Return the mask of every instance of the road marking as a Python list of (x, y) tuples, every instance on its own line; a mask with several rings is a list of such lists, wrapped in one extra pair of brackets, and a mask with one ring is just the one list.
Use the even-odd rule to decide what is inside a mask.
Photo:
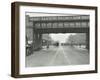
[(58, 48), (55, 54), (48, 65), (52, 65), (55, 59), (59, 52), (59, 48)]
[(63, 47), (62, 49), (62, 45), (61, 47), (60, 45), (56, 52), (54, 56), (51, 60), (49, 64), (50, 65), (52, 65), (54, 61), (55, 60), (57, 55), (58, 55), (60, 51), (62, 51), (61, 55), (63, 53), (64, 56), (68, 63), (69, 64), (71, 64), (70, 60), (68, 58), (65, 53)]
[(70, 60), (68, 58), (65, 53), (64, 49), (63, 49), (61, 45), (62, 52), (66, 60), (67, 60), (68, 64), (71, 64)]

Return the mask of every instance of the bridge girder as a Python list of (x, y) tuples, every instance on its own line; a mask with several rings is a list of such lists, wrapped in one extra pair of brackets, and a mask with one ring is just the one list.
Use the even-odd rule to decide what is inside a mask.
[(50, 28), (46, 29), (34, 29), (34, 32), (41, 33), (41, 34), (48, 33), (88, 33), (89, 32), (89, 28), (57, 28), (51, 29), (53, 28)]

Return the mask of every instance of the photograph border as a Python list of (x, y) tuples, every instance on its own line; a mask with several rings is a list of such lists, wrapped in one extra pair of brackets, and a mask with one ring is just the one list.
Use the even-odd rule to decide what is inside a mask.
[[(11, 5), (11, 76), (17, 78), (33, 77), (48, 76), (54, 76), (65, 75), (80, 74), (93, 73), (97, 73), (98, 69), (97, 71), (97, 55), (98, 57), (97, 52), (97, 48), (98, 50), (97, 43), (98, 45), (97, 40), (97, 35), (98, 37), (97, 32), (98, 34), (97, 29), (97, 23), (98, 25), (97, 20), (97, 7), (95, 6), (86, 6), (76, 5), (72, 5), (56, 4), (43, 3), (39, 3), (23, 2), (13, 2)], [(20, 38), (19, 40), (20, 33), (20, 29), (19, 26), (20, 28), (19, 23), (20, 25), (19, 19), (20, 15), (19, 12), (20, 6), (32, 6), (47, 7), (67, 8), (79, 9), (94, 10), (95, 12), (95, 70), (83, 71), (67, 72), (63, 72), (51, 73), (35, 74), (25, 74), (21, 75), (19, 74), (20, 70), (20, 66), (19, 61), (20, 63), (19, 49), (20, 51), (19, 47), (20, 43), (19, 45), (20, 41), (19, 42)]]

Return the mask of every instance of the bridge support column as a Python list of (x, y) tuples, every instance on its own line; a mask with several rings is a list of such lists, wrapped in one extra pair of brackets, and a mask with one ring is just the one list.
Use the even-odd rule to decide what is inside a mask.
[(89, 32), (87, 32), (86, 35), (86, 49), (90, 50), (89, 49)]
[(38, 50), (42, 48), (42, 34), (36, 33), (34, 35), (34, 50)]
[(39, 33), (38, 36), (38, 46), (41, 50), (42, 46), (42, 34)]

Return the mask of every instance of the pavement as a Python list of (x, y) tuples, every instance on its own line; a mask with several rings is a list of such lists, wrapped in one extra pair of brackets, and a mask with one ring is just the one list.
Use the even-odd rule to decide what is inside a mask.
[(89, 54), (88, 50), (84, 49), (78, 49), (74, 47), (68, 46), (61, 46), (61, 45), (58, 47), (54, 46), (50, 46), (48, 49), (46, 48), (39, 50), (41, 51), (36, 51), (32, 54), (28, 56), (26, 56), (25, 61), (25, 66), (28, 67), (34, 67), (49, 66), (56, 66), (71, 65), (78, 65), (89, 64)]

